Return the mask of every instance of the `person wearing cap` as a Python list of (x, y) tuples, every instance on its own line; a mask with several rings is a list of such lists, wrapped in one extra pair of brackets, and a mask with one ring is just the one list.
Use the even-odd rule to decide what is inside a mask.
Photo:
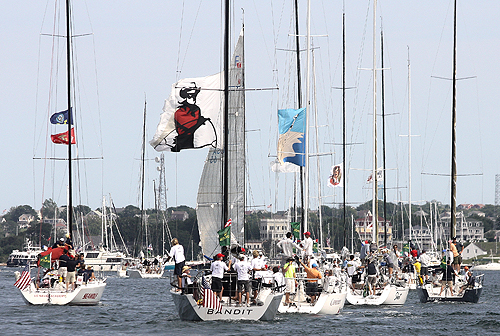
[(57, 241), (56, 241), (52, 247), (54, 250), (54, 248), (63, 247), (65, 246), (64, 242), (64, 238), (61, 238)]
[(64, 248), (63, 253), (59, 258), (59, 265), (58, 272), (63, 281), (65, 281), (67, 274), (67, 263), (70, 259), (70, 257), (68, 255), (68, 250)]
[(300, 262), (302, 266), (303, 266), (306, 273), (307, 278), (306, 289), (306, 294), (310, 296), (312, 305), (315, 304), (316, 298), (318, 295), (318, 280), (316, 279), (321, 279), (322, 277), (321, 272), (317, 269), (319, 265), (315, 262), (312, 263), (311, 267), (307, 267), (301, 260)]
[(181, 276), (182, 274), (182, 270), (185, 265), (185, 262), (184, 249), (182, 245), (180, 245), (177, 238), (173, 238), (171, 241), (171, 245), (172, 245), (169, 255), (174, 261), (175, 265), (174, 270), (174, 276), (177, 275), (178, 283), (178, 287), (177, 291), (180, 291), (182, 287), (182, 280)]
[(290, 299), (290, 294), (294, 294), (295, 292), (296, 279), (295, 281), (296, 272), (294, 263), (294, 258), (290, 257), (289, 257), (283, 268), (283, 270), (285, 278), (285, 305), (291, 304)]
[(182, 271), (181, 277), (182, 281), (182, 289), (183, 289), (185, 293), (189, 293), (189, 289), (188, 289), (193, 283), (191, 277), (190, 273), (189, 275), (190, 267), (188, 266), (183, 266)]
[(252, 268), (251, 264), (245, 260), (245, 256), (241, 253), (238, 257), (238, 262), (234, 266), (235, 271), (236, 269), (237, 275), (237, 294), (238, 304), (242, 304), (242, 296), (244, 292), (246, 296), (246, 301), (247, 307), (250, 303), (250, 293), (251, 289), (250, 276), (250, 272)]
[(473, 289), (475, 284), (475, 278), (473, 275), (471, 270), (469, 270), (468, 266), (465, 266), (464, 269), (465, 273), (466, 271), (465, 277), (466, 283), (460, 287), (460, 289), (458, 293), (458, 295), (461, 295), (463, 291), (467, 289), (468, 288)]
[(286, 236), (287, 237), (277, 243), (277, 247), (278, 247), (282, 249), (282, 262), (281, 266), (284, 266), (288, 259), (293, 256), (293, 248), (294, 248), (298, 251), (302, 249), (291, 239), (292, 235), (292, 233), (291, 232), (287, 232)]
[(313, 255), (313, 241), (311, 237), (310, 238), (311, 234), (308, 230), (304, 234), (305, 238), (302, 243), (303, 255), (303, 259), (306, 264), (308, 264), (310, 259)]
[(219, 298), (221, 302), (223, 302), (222, 298), (222, 294), (224, 289), (222, 285), (222, 280), (224, 273), (224, 271), (228, 271), (231, 265), (231, 261), (229, 261), (229, 268), (221, 259), (225, 256), (221, 253), (218, 253), (215, 257), (216, 260), (211, 264), (210, 270), (212, 273), (212, 282), (211, 287), (212, 291), (216, 293)]

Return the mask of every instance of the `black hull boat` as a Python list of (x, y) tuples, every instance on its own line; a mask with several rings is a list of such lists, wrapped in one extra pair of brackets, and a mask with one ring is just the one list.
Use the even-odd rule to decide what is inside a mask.
[[(449, 295), (449, 289), (443, 290), (443, 293), (440, 294), (441, 290), (441, 286), (435, 286), (432, 284), (426, 284), (417, 286), (417, 290), (419, 297), (421, 303), (432, 302), (463, 302), (478, 303), (483, 287), (482, 285), (483, 275), (475, 276), (475, 282), (472, 288), (467, 288), (460, 294), (457, 293), (453, 295)], [(460, 288), (460, 284), (454, 286), (455, 289)]]

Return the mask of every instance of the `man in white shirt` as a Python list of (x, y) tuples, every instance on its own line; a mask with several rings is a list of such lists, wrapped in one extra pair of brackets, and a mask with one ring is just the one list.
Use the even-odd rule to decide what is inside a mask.
[(350, 255), (350, 260), (347, 262), (346, 269), (348, 276), (347, 282), (350, 287), (353, 288), (352, 279), (354, 274), (356, 273), (357, 269), (360, 265), (357, 261), (354, 260), (354, 255)]
[(424, 277), (425, 279), (423, 280), (427, 281), (429, 277), (428, 270), (429, 264), (431, 259), (429, 255), (427, 254), (425, 248), (420, 255), (419, 260), (421, 264), (421, 266), (420, 275)]
[(254, 279), (252, 282), (253, 292), (254, 296), (254, 300), (256, 303), (256, 300), (258, 293), (259, 288), (262, 281), (262, 277), (264, 272), (265, 272), (265, 266), (264, 259), (259, 256), (259, 252), (255, 250), (254, 250), (252, 254), (253, 256), (251, 263), (252, 270), (254, 271)]
[(239, 255), (239, 260), (234, 266), (235, 271), (236, 269), (237, 275), (238, 301), (241, 306), (242, 298), (242, 293), (244, 292), (246, 296), (246, 304), (249, 305), (250, 303), (250, 292), (251, 288), (250, 277), (250, 272), (252, 269), (251, 265), (245, 260), (245, 255)]
[(307, 230), (304, 234), (305, 238), (302, 245), (303, 251), (303, 261), (305, 264), (309, 264), (309, 259), (312, 257), (313, 253), (313, 241), (311, 237), (310, 238), (311, 233)]
[(172, 259), (174, 260), (175, 266), (174, 271), (174, 275), (177, 275), (178, 279), (178, 287), (177, 291), (180, 291), (182, 287), (182, 270), (185, 265), (185, 261), (184, 250), (183, 246), (178, 243), (178, 239), (174, 237), (171, 241), (171, 243), (172, 247), (169, 254)]
[(216, 261), (213, 262), (210, 269), (212, 273), (212, 281), (211, 288), (213, 292), (215, 292), (221, 301), (222, 303), (222, 294), (223, 292), (222, 279), (225, 271), (229, 270), (229, 268), (231, 265), (231, 260), (229, 263), (229, 267), (221, 259), (225, 256), (220, 253), (216, 255)]
[(277, 246), (282, 249), (282, 261), (281, 266), (282, 266), (286, 263), (288, 258), (293, 257), (293, 248), (295, 247), (297, 251), (297, 252), (302, 249), (291, 239), (293, 233), (289, 232), (286, 234), (286, 238), (282, 240), (277, 243)]

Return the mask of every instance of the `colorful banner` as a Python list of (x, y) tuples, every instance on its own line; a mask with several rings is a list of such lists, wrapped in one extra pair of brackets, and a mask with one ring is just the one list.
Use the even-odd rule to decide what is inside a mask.
[(279, 131), (280, 135), (279, 134), (277, 154), (280, 164), (284, 164), (285, 162), (289, 162), (299, 166), (305, 166), (305, 145), (306, 117), (305, 107), (300, 109), (282, 109), (278, 110)]
[[(58, 112), (53, 114), (50, 118), (50, 122), (53, 124), (67, 124), (68, 122), (68, 116), (69, 118), (68, 110), (63, 110), (65, 111)], [(74, 124), (72, 115), (71, 117), (71, 122), (72, 126)]]
[[(51, 139), (53, 143), (58, 144), (68, 144), (68, 133), (67, 131), (65, 132), (53, 135), (51, 135)], [(72, 128), (71, 131), (71, 144), (76, 144), (76, 141), (74, 132), (74, 128)]]

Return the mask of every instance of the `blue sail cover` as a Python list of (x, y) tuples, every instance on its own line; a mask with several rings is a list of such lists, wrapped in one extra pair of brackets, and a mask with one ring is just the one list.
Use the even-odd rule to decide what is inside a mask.
[(278, 141), (278, 159), (281, 164), (288, 162), (300, 166), (305, 166), (305, 129), (306, 125), (305, 120), (306, 117), (305, 108), (299, 109), (282, 109), (278, 110), (279, 131), (280, 135)]

